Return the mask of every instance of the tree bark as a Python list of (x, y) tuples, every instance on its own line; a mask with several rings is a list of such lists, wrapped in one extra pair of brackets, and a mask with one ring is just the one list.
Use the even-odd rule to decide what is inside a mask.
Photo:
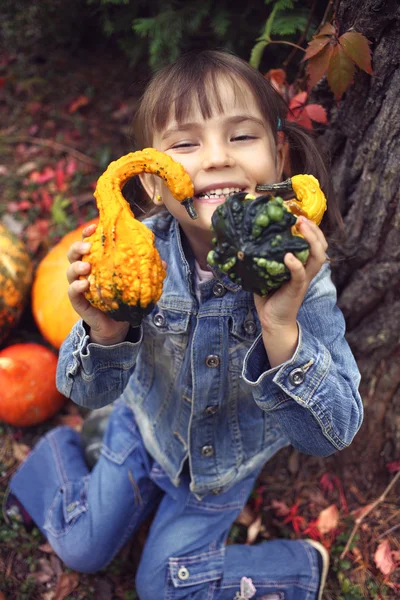
[(400, 10), (398, 0), (341, 0), (337, 10), (337, 20), (342, 34), (352, 27), (371, 41), (373, 76), (357, 71), (353, 85), (347, 91), (338, 105), (332, 102), (330, 125), (321, 140), (331, 157), (333, 184), (345, 223), (345, 240), (331, 248), (334, 281), (338, 289), (338, 301), (347, 321), (347, 338), (355, 355), (362, 375), (361, 390), (366, 411), (362, 430), (356, 438), (353, 450), (363, 453), (363, 460), (371, 460), (371, 469), (376, 472), (387, 462), (399, 458), (400, 442), (400, 166)]

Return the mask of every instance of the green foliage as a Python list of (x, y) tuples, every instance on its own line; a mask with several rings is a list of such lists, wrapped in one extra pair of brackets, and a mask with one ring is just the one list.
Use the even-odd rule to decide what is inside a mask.
[[(305, 30), (308, 21), (309, 11), (306, 9), (294, 8), (295, 0), (265, 0), (265, 4), (274, 4), (265, 24), (261, 35), (256, 39), (256, 43), (251, 51), (250, 60), (250, 64), (256, 68), (259, 68), (264, 51), (269, 44), (274, 43), (270, 36), (275, 34), (278, 38), (289, 37)], [(310, 27), (309, 36), (315, 30)], [(281, 38), (277, 42), (282, 43)]]

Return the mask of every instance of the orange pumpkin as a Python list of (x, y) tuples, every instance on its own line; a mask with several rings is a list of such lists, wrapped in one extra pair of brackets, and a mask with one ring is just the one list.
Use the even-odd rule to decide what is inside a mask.
[(55, 380), (57, 363), (57, 357), (55, 353), (41, 345), (33, 343), (23, 343), (9, 346), (0, 352), (0, 420), (12, 425), (20, 427), (35, 425), (55, 415), (62, 407), (66, 399), (56, 388)]
[(36, 323), (43, 337), (55, 348), (59, 349), (62, 343), (69, 333), (74, 324), (79, 320), (79, 316), (72, 307), (68, 295), (68, 284), (66, 273), (69, 263), (67, 257), (67, 252), (72, 243), (82, 240), (82, 230), (88, 225), (99, 221), (95, 219), (65, 235), (48, 253), (42, 260), (37, 269), (32, 289), (32, 312)]
[(32, 274), (33, 270), (30, 258), (22, 242), (4, 226), (0, 224), (0, 342), (1, 344), (19, 320), (27, 301), (32, 280)]

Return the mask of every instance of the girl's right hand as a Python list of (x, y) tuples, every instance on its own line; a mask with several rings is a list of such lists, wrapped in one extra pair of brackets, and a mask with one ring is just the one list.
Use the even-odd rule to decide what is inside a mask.
[[(67, 254), (70, 265), (67, 270), (67, 276), (69, 283), (68, 293), (70, 301), (74, 309), (86, 323), (90, 329), (89, 335), (92, 342), (104, 345), (112, 345), (125, 341), (129, 328), (129, 323), (115, 321), (109, 317), (103, 312), (92, 306), (90, 302), (85, 298), (84, 294), (89, 288), (89, 283), (87, 279), (79, 279), (80, 276), (88, 276), (90, 272), (91, 268), (90, 264), (82, 261), (82, 256), (88, 253), (90, 247), (90, 243), (81, 241), (72, 244)], [(94, 233), (97, 226), (95, 224), (85, 227), (82, 233), (83, 237), (88, 237)]]

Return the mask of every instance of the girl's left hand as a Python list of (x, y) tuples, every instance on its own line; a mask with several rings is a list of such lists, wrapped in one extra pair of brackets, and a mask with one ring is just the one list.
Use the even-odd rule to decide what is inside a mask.
[(326, 260), (326, 252), (328, 245), (324, 235), (317, 225), (303, 217), (299, 217), (297, 223), (298, 230), (310, 245), (310, 254), (305, 266), (291, 253), (287, 253), (284, 258), (284, 262), (291, 273), (291, 279), (270, 296), (262, 297), (255, 294), (254, 299), (256, 309), (264, 332), (275, 332), (296, 327), (297, 314), (312, 279), (319, 271)]

